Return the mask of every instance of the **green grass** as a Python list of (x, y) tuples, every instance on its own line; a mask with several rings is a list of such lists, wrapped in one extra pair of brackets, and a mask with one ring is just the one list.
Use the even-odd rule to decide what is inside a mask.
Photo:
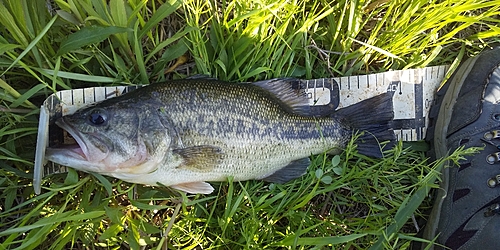
[[(314, 156), (312, 165), (305, 176), (282, 186), (258, 181), (215, 183), (216, 191), (211, 195), (183, 195), (169, 189), (131, 184), (107, 177), (70, 171), (44, 178), (42, 195), (35, 195), (32, 186), (33, 160), (39, 106), (47, 96), (57, 90), (94, 86), (144, 84), (198, 74), (207, 74), (224, 80), (245, 81), (290, 76), (306, 79), (363, 74), (390, 70), (458, 63), (462, 57), (476, 54), (498, 40), (500, 29), (498, 16), (500, 8), (494, 1), (371, 1), (266, 1), (145, 1), (56, 0), (52, 1), (5, 0), (0, 3), (0, 249), (132, 248), (177, 249), (209, 248), (238, 249), (280, 248), (347, 249), (408, 248), (411, 241), (426, 241), (415, 236), (432, 202), (427, 195), (446, 159), (428, 163), (424, 152), (399, 145), (383, 159), (371, 159), (357, 154), (352, 142), (340, 156)], [(455, 161), (472, 151), (458, 151), (447, 160)]]

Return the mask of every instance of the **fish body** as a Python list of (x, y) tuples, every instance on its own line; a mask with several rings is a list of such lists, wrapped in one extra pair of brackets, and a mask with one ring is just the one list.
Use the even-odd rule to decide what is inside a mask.
[(187, 79), (148, 85), (115, 98), (109, 99), (82, 109), (73, 114), (62, 117), (56, 123), (71, 134), (78, 144), (63, 148), (48, 148), (46, 158), (51, 161), (83, 171), (100, 173), (135, 183), (170, 186), (191, 193), (209, 193), (214, 190), (206, 181), (225, 181), (230, 175), (237, 181), (260, 179), (281, 183), (301, 176), (310, 164), (309, 156), (327, 151), (336, 152), (344, 148), (355, 131), (366, 131), (360, 139), (358, 150), (366, 155), (378, 157), (382, 156), (379, 141), (394, 141), (394, 134), (390, 126), (393, 116), (391, 94), (384, 94), (343, 109), (320, 116), (310, 116), (308, 101), (303, 90), (292, 89), (292, 84), (298, 81), (294, 79), (276, 79), (251, 83), (230, 83), (207, 79)]

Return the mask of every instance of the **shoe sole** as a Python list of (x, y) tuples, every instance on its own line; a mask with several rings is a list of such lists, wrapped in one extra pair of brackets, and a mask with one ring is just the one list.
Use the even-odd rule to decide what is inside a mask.
[[(453, 108), (467, 76), (475, 64), (477, 57), (467, 59), (462, 66), (460, 66), (452, 77), (447, 87), (446, 92), (441, 102), (434, 127), (434, 136), (433, 140), (434, 146), (434, 152), (436, 159), (442, 158), (448, 156), (447, 138), (448, 126), (452, 116)], [(440, 189), (437, 190), (436, 198), (430, 215), (428, 221), (434, 224), (427, 226), (424, 232), (424, 238), (430, 240), (434, 239), (436, 236), (436, 231), (439, 223), (442, 206), (448, 191), (449, 183), (449, 164), (445, 163), (442, 170)], [(422, 249), (425, 247), (423, 243)], [(433, 249), (434, 245), (430, 248)]]

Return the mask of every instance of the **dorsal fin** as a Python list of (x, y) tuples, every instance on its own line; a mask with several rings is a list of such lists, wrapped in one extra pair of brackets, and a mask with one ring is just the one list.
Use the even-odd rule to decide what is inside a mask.
[(279, 78), (277, 79), (273, 79), (255, 82), (251, 83), (262, 88), (268, 91), (275, 97), (282, 102), (283, 106), (289, 111), (297, 114), (309, 116), (310, 114), (310, 108), (308, 99), (307, 94), (304, 90), (299, 87), (301, 83), (299, 79), (291, 78)]

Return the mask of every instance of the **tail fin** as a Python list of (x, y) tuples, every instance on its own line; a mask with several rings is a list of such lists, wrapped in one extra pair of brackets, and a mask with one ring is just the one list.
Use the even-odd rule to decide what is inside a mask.
[(394, 146), (396, 139), (393, 129), (392, 124), (394, 116), (392, 97), (392, 93), (383, 93), (383, 94), (367, 99), (355, 104), (338, 110), (334, 115), (343, 123), (351, 128), (352, 130), (362, 132), (361, 136), (358, 139), (357, 148), (359, 153), (369, 156), (379, 158), (383, 156), (380, 142), (389, 141), (384, 148), (388, 149)]

